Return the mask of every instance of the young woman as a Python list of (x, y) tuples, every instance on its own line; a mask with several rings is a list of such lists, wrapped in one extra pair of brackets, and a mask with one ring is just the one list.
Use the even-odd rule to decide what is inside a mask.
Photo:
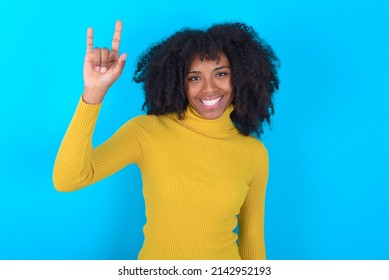
[[(141, 169), (147, 221), (144, 230), (144, 244), (139, 254), (138, 259), (265, 259), (264, 224), (264, 210), (265, 192), (268, 175), (268, 154), (262, 142), (253, 136), (263, 133), (262, 125), (274, 112), (272, 99), (273, 93), (278, 87), (277, 69), (279, 61), (269, 46), (263, 42), (252, 28), (241, 23), (215, 25), (206, 30), (183, 29), (165, 40), (152, 46), (140, 57), (133, 80), (144, 85), (146, 114), (127, 121), (109, 140), (96, 148), (92, 148), (92, 135), (103, 99), (109, 88), (120, 76), (125, 64), (126, 54), (119, 55), (119, 46), (123, 23), (117, 21), (111, 50), (93, 48), (93, 35), (91, 27), (87, 32), (87, 49), (84, 65), (84, 91), (58, 153), (54, 168), (53, 179), (57, 191), (75, 191), (109, 176), (131, 163), (137, 164)], [(239, 235), (233, 232), (239, 224)]]

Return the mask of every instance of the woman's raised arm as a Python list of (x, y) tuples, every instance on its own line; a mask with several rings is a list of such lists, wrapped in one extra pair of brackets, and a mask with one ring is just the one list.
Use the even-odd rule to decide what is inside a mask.
[(92, 137), (103, 98), (109, 88), (120, 76), (124, 66), (126, 54), (118, 55), (122, 26), (121, 22), (117, 21), (112, 43), (112, 50), (93, 48), (93, 29), (87, 28), (87, 50), (84, 63), (84, 94), (80, 99), (75, 113), (59, 148), (53, 170), (53, 181), (55, 188), (59, 191), (74, 191), (89, 185), (111, 175), (125, 166), (138, 160), (141, 154), (141, 148), (139, 138), (141, 134), (138, 126), (134, 121), (129, 121), (124, 125), (108, 140), (96, 148), (92, 148)]

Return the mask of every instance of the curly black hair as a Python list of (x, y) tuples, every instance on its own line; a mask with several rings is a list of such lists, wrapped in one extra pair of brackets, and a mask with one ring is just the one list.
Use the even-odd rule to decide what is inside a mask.
[(189, 103), (185, 89), (185, 82), (190, 66), (197, 54), (201, 60), (208, 59), (217, 60), (221, 52), (225, 54), (230, 63), (232, 84), (234, 97), (232, 102), (234, 109), (230, 116), (231, 120), (241, 133), (246, 136), (252, 134), (259, 136), (263, 133), (263, 125), (264, 121), (270, 124), (270, 116), (274, 114), (273, 94), (279, 87), (277, 72), (279, 61), (270, 46), (261, 39), (253, 28), (243, 23), (226, 23), (214, 25), (206, 30), (184, 28), (163, 41), (153, 45), (140, 56), (133, 78), (136, 83), (143, 83), (145, 95), (145, 101), (142, 108), (147, 114), (160, 115), (176, 112), (180, 119), (184, 118), (184, 113)]

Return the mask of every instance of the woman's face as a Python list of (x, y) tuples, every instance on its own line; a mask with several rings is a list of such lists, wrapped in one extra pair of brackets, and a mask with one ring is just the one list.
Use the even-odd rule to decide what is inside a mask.
[(231, 71), (228, 58), (226, 57), (224, 53), (220, 53), (218, 60), (211, 60), (207, 59), (201, 60), (199, 55), (196, 56), (190, 67), (189, 72), (186, 78), (185, 87), (189, 103), (198, 114), (207, 119), (216, 119), (220, 117), (232, 102), (233, 98), (231, 75)]

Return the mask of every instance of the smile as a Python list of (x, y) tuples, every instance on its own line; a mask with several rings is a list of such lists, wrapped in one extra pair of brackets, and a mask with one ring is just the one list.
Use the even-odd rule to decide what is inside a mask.
[(203, 105), (205, 105), (205, 107), (215, 107), (217, 104), (222, 98), (222, 96), (219, 97), (211, 100), (206, 100), (200, 99), (200, 100)]

